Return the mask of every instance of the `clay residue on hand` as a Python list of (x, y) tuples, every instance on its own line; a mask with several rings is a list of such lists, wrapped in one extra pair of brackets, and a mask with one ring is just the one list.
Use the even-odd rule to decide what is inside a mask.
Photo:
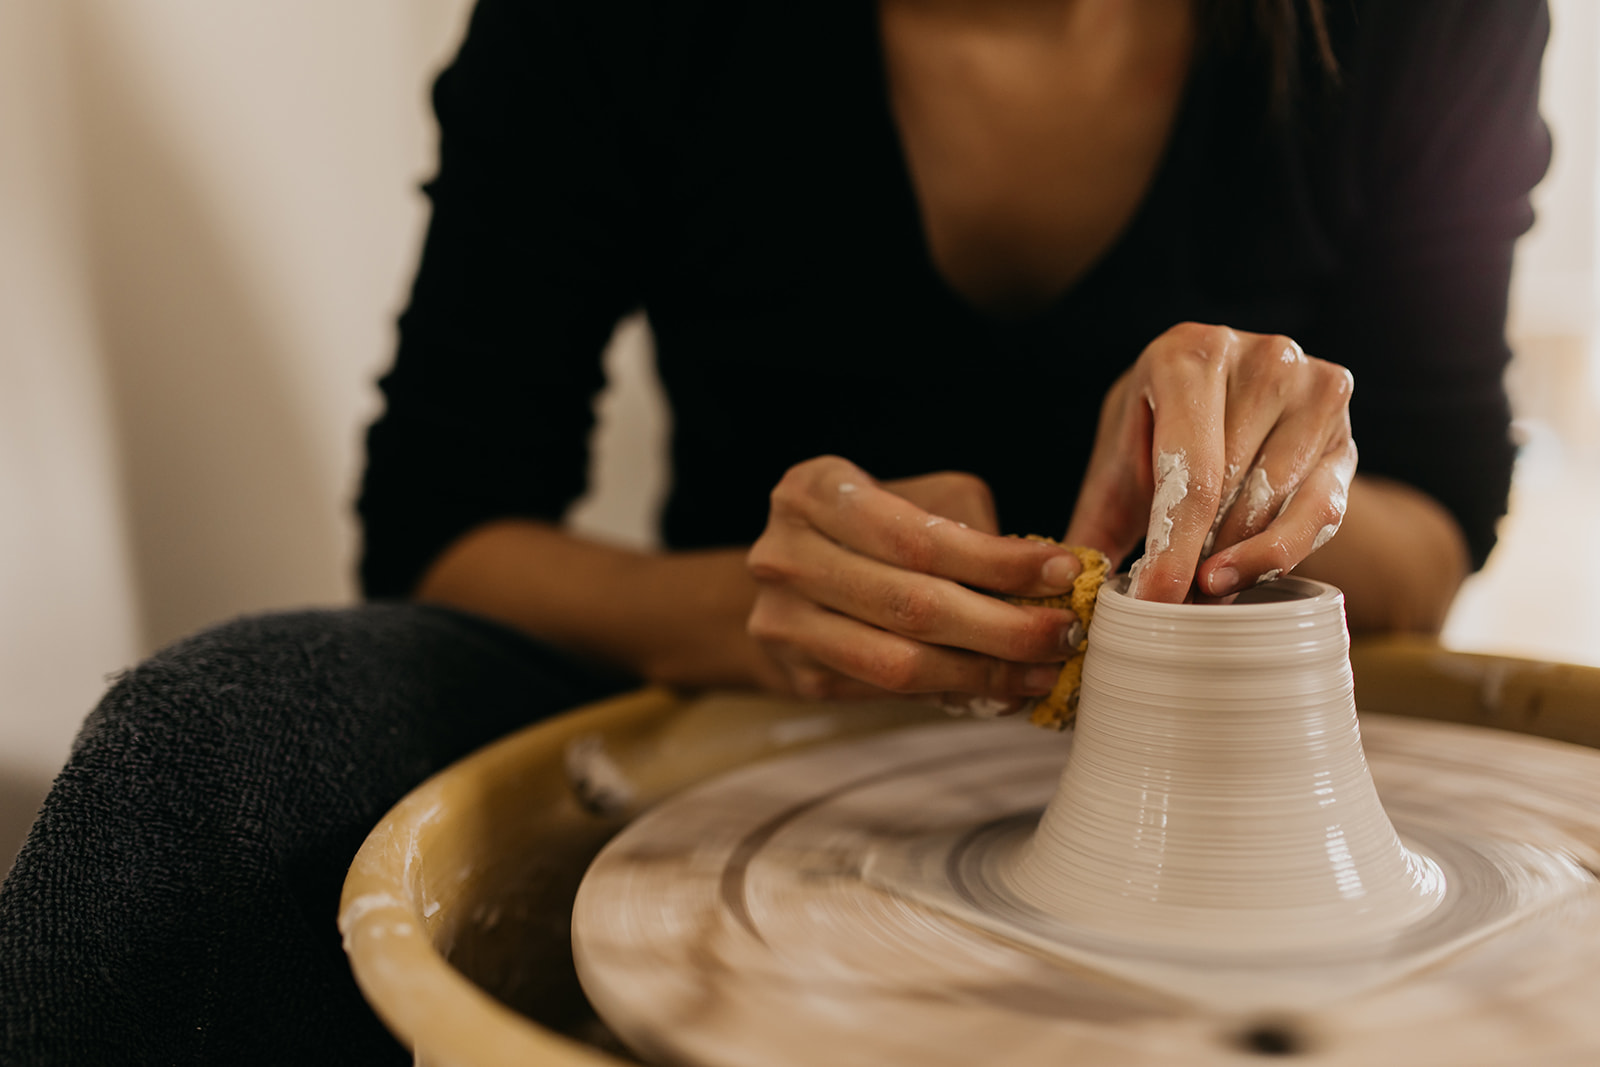
[(1236, 481), (1239, 469), (1237, 464), (1229, 463), (1225, 472), (1225, 484), (1230, 486), (1225, 493), (1203, 545), (1201, 555), (1202, 561), (1212, 554), (1219, 531), (1226, 517), (1232, 508), (1243, 487), (1243, 482)]
[(1162, 452), (1157, 455), (1156, 478), (1151, 517), (1147, 535), (1147, 555), (1159, 554), (1169, 548), (1173, 526), (1172, 511), (1186, 499), (1190, 477), (1186, 453), (1180, 449), (1174, 452)]
[(1174, 525), (1172, 511), (1187, 498), (1190, 475), (1185, 451), (1180, 449), (1173, 452), (1161, 452), (1157, 455), (1155, 469), (1156, 478), (1151, 516), (1147, 533), (1145, 555), (1131, 567), (1130, 574), (1136, 583), (1144, 565), (1148, 560), (1168, 550)]
[(1249, 532), (1257, 532), (1260, 520), (1266, 515), (1274, 490), (1264, 470), (1258, 466), (1252, 470), (1245, 483), (1243, 491), (1244, 519)]

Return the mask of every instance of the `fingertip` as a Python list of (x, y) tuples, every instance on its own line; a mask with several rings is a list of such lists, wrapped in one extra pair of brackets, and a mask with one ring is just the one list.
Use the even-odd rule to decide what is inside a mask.
[(1029, 696), (1040, 696), (1048, 694), (1053, 688), (1060, 674), (1061, 668), (1059, 662), (1029, 667), (1024, 672), (1018, 687), (1023, 694)]
[(1238, 591), (1241, 584), (1241, 577), (1239, 571), (1233, 567), (1221, 566), (1212, 568), (1204, 580), (1205, 589), (1210, 595), (1220, 597), (1227, 596)]
[(1130, 573), (1132, 578), (1130, 592), (1134, 599), (1166, 603), (1182, 603), (1188, 596), (1193, 580), (1191, 576), (1163, 563), (1152, 563), (1147, 557), (1138, 562)]
[(1064, 591), (1072, 587), (1082, 570), (1082, 563), (1074, 553), (1065, 552), (1046, 561), (1041, 568), (1040, 581), (1045, 586)]

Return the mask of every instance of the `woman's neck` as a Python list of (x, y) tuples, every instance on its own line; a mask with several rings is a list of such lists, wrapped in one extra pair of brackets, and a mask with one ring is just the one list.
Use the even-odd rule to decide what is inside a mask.
[(981, 309), (1007, 315), (1035, 310), (1071, 287), (1111, 248), (1137, 210), (1156, 173), (1180, 104), (1195, 43), (1195, 15), (1189, 0), (880, 0), (880, 29), (892, 107), (934, 265), (952, 288)]

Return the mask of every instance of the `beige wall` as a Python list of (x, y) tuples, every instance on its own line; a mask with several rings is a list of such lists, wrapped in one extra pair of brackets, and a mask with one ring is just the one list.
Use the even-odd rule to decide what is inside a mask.
[(77, 0), (67, 18), (68, 69), (74, 70), (89, 278), (113, 413), (142, 648), (243, 609), (347, 598), (352, 526), (329, 502), (347, 500), (358, 466), (358, 427), (374, 408), (370, 381), (391, 350), (391, 320), (402, 299), (424, 215), (414, 186), (430, 169), (432, 137), (423, 100), (427, 74), (445, 56), (462, 4), (387, 1), (221, 4), (198, 0)]
[(1595, 320), (1600, 308), (1600, 32), (1600, 7), (1591, 0), (1552, 0), (1553, 35), (1544, 66), (1543, 110), (1554, 131), (1555, 152), (1550, 173), (1535, 194), (1537, 226), (1520, 247), (1513, 291), (1511, 332), (1517, 357), (1507, 378), (1523, 443), (1508, 518), (1501, 523), (1499, 544), (1484, 571), (1469, 580), (1454, 604), (1443, 638), (1452, 645), (1600, 665), (1600, 506), (1600, 350), (1596, 346)]
[(65, 48), (59, 13), (44, 3), (0, 4), (0, 773), (42, 773), (64, 753), (75, 719), (103, 687), (102, 675), (127, 663), (137, 647), (136, 609), (110, 414), (114, 405), (104, 380), (99, 327), (90, 288), (75, 145), (71, 77), (58, 60)]
[[(372, 380), (391, 355), (393, 317), (402, 303), (425, 213), (416, 185), (431, 169), (433, 131), (425, 97), (430, 75), (453, 49), (469, 0), (5, 0), (0, 3), (0, 773), (47, 774), (58, 766), (77, 723), (111, 672), (185, 631), (247, 610), (349, 600), (355, 532), (347, 507), (359, 466), (359, 431), (375, 408)], [(1595, 309), (1597, 17), (1592, 0), (1557, 0), (1549, 111), (1561, 137), (1555, 176), (1540, 196), (1541, 224), (1519, 261), (1518, 328), (1528, 335), (1569, 339), (1546, 347), (1593, 376), (1587, 339)], [(611, 359), (633, 370), (617, 402), (634, 436), (603, 446), (599, 479), (613, 491), (579, 509), (580, 525), (634, 542), (645, 539), (663, 424), (637, 374), (649, 359), (636, 326)]]
[(1555, 149), (1550, 172), (1535, 194), (1536, 228), (1519, 249), (1518, 275), (1513, 290), (1512, 333), (1523, 335), (1586, 335), (1590, 333), (1600, 297), (1596, 238), (1600, 231), (1600, 202), (1597, 198), (1597, 139), (1600, 128), (1600, 5), (1590, 0), (1552, 0), (1552, 36), (1543, 67), (1543, 110), (1554, 131)]
[(107, 673), (194, 627), (250, 609), (349, 600), (354, 532), (347, 508), (358, 466), (360, 428), (376, 407), (372, 380), (387, 358), (425, 215), (417, 184), (432, 168), (433, 131), (425, 97), (430, 74), (451, 52), (467, 6), (465, 0), (300, 0), (226, 4), (203, 0), (8, 0), (0, 10), (0, 765), (53, 770)]

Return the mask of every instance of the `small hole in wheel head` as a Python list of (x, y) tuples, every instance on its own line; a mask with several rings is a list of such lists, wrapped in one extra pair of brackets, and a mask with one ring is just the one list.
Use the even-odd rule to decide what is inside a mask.
[(1303, 1034), (1294, 1027), (1282, 1021), (1271, 1021), (1252, 1025), (1238, 1034), (1236, 1040), (1237, 1045), (1245, 1051), (1263, 1056), (1289, 1056), (1301, 1054), (1307, 1050), (1308, 1043)]

